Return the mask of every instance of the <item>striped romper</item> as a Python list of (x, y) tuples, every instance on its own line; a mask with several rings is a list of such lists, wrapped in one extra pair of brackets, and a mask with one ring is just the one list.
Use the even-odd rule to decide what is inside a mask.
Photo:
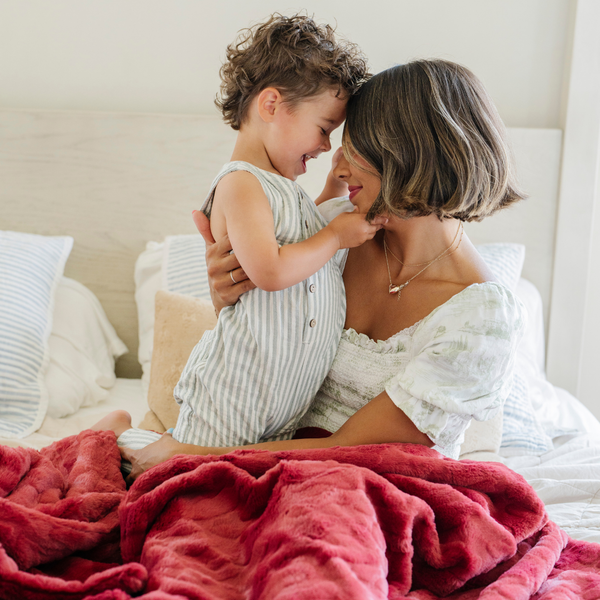
[[(217, 447), (252, 444), (257, 442), (290, 439), (328, 372), (336, 352), (345, 318), (345, 292), (342, 279), (344, 251), (339, 251), (322, 269), (304, 281), (284, 290), (272, 292), (256, 289), (242, 295), (235, 305), (221, 310), (215, 329), (205, 333), (192, 352), (174, 392), (175, 399), (180, 405), (180, 413), (173, 436), (178, 442)], [(273, 214), (276, 238), (280, 246), (300, 242), (317, 233), (327, 222), (298, 184), (280, 175), (265, 171), (245, 162), (237, 161), (226, 164), (215, 179), (202, 209), (210, 218), (215, 188), (223, 176), (241, 169), (257, 177), (268, 199)], [(157, 439), (157, 434), (131, 429), (119, 437), (119, 445), (139, 448)]]

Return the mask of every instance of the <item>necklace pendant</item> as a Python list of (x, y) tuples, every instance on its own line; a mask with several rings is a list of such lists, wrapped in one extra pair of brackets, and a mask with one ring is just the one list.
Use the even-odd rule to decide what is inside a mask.
[(401, 291), (407, 286), (410, 281), (408, 281), (404, 283), (399, 285), (397, 284), (390, 283), (389, 287), (389, 291), (390, 295), (392, 295), (397, 294), (397, 298), (399, 299), (401, 295)]

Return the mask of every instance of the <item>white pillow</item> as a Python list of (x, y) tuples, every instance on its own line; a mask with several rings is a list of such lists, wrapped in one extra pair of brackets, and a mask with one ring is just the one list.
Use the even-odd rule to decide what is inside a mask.
[(539, 455), (551, 449), (553, 438), (572, 431), (572, 427), (560, 422), (561, 402), (557, 390), (545, 377), (545, 347), (543, 306), (541, 296), (535, 285), (525, 279), (521, 279), (516, 290), (517, 295), (524, 305), (528, 317), (523, 337), (517, 351), (515, 380), (515, 384), (505, 404), (502, 439), (500, 454), (505, 457), (517, 455)]
[(137, 258), (134, 275), (136, 286), (135, 296), (138, 312), (139, 342), (138, 359), (142, 367), (142, 384), (146, 397), (149, 388), (154, 328), (154, 300), (157, 291), (162, 290), (200, 298), (212, 303), (208, 282), (205, 258), (205, 245), (202, 236), (198, 234), (168, 236), (163, 243), (149, 242), (145, 251)]
[(56, 290), (72, 247), (73, 239), (69, 237), (51, 237), (4, 231), (0, 231), (0, 436), (8, 438), (23, 438), (39, 428), (46, 413), (48, 402), (48, 394), (44, 378), (48, 363), (48, 340), (51, 329)]
[[(535, 285), (526, 279), (520, 278), (516, 287), (515, 293), (525, 307), (527, 318), (524, 332), (518, 348), (515, 364), (515, 382), (505, 403), (502, 418), (498, 423), (473, 421), (467, 431), (461, 453), (473, 452), (472, 448), (484, 448), (488, 451), (505, 456), (528, 454), (540, 454), (551, 448), (551, 438), (538, 412), (539, 406), (547, 402), (552, 405), (556, 397), (555, 388), (546, 379), (544, 370), (545, 343), (542, 299)], [(481, 460), (489, 460), (488, 456)]]
[(64, 277), (60, 281), (56, 294), (52, 330), (49, 341), (50, 360), (45, 380), (49, 396), (49, 401), (47, 413), (50, 417), (58, 418), (70, 415), (83, 406), (92, 406), (108, 397), (108, 390), (114, 386), (116, 380), (114, 372), (115, 359), (127, 352), (127, 348), (117, 335), (109, 321), (97, 297), (87, 288), (77, 281)]
[(162, 268), (163, 262), (163, 255), (165, 243), (149, 242), (145, 251), (141, 253), (136, 262), (134, 274), (135, 284), (135, 297), (138, 315), (138, 332), (139, 336), (138, 359), (142, 368), (142, 385), (145, 397), (147, 397), (150, 379), (150, 371), (154, 332), (155, 298), (157, 292), (163, 288)]
[(495, 277), (498, 282), (515, 292), (521, 275), (525, 257), (525, 245), (514, 243), (490, 243), (476, 246), (476, 248)]
[(527, 279), (521, 278), (518, 283), (515, 292), (517, 296), (523, 304), (526, 310), (528, 318), (523, 336), (518, 351), (520, 357), (526, 359), (533, 373), (543, 375), (545, 372), (545, 342), (543, 302), (539, 291), (535, 285)]

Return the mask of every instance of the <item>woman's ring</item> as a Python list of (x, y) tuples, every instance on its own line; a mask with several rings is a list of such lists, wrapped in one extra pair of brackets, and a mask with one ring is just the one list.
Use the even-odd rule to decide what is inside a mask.
[(238, 283), (237, 282), (234, 278), (233, 275), (233, 271), (229, 271), (230, 275), (232, 281), (234, 285)]

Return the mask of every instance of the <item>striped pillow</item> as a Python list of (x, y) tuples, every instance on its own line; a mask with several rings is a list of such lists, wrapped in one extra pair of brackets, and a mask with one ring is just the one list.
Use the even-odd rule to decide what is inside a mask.
[(207, 268), (205, 260), (205, 244), (201, 234), (168, 236), (165, 241), (165, 248), (163, 261), (163, 289), (167, 291), (187, 295), (206, 300), (212, 303), (208, 281)]
[(72, 237), (48, 237), (0, 230), (0, 436), (7, 438), (23, 438), (39, 428), (46, 413), (48, 396), (44, 377), (48, 362), (48, 340), (51, 329), (55, 293), (73, 244)]
[(518, 362), (515, 367), (514, 380), (511, 391), (504, 404), (503, 413), (502, 439), (499, 454), (504, 457), (527, 455), (539, 455), (553, 449), (552, 439), (544, 429), (537, 418), (531, 400), (529, 385), (526, 378), (521, 372)]

